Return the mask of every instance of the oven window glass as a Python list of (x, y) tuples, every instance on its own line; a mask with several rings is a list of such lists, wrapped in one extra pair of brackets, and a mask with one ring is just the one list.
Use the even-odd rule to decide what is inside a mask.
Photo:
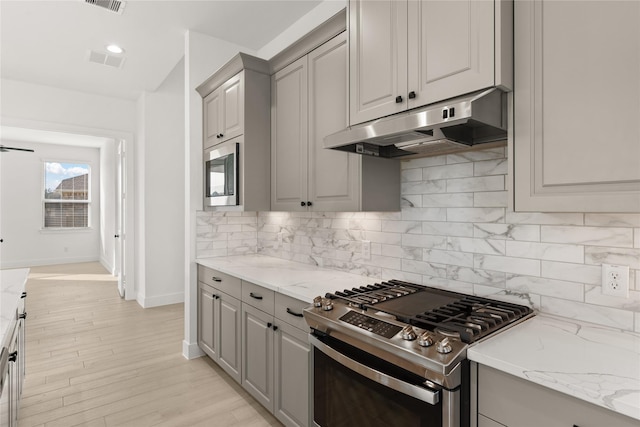
[(318, 349), (314, 347), (314, 421), (321, 427), (350, 427), (357, 426), (380, 427), (429, 427), (442, 425), (442, 404), (433, 405), (403, 394), (364, 377), (330, 358)]
[(207, 197), (228, 196), (234, 195), (234, 154), (229, 154), (229, 155), (215, 159), (206, 162), (207, 174), (207, 186), (206, 184)]

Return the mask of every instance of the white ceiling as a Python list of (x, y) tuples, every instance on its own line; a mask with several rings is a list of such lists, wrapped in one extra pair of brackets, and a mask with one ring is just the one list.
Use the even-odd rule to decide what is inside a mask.
[[(122, 16), (87, 3), (83, 0), (0, 0), (0, 75), (4, 78), (136, 100), (143, 91), (154, 91), (184, 55), (185, 32), (189, 29), (246, 47), (248, 51), (257, 51), (321, 2), (320, 0), (236, 0), (232, 1), (214, 0), (189, 1), (183, 0), (128, 0)], [(115, 42), (126, 49), (124, 66), (119, 69), (88, 62), (88, 50), (105, 51), (105, 45)]]

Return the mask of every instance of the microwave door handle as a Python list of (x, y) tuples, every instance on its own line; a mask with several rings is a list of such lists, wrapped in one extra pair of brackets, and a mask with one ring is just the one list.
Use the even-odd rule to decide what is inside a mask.
[(364, 365), (342, 354), (319, 340), (312, 335), (309, 336), (310, 343), (321, 351), (326, 355), (342, 365), (375, 382), (390, 388), (398, 392), (415, 398), (430, 404), (435, 405), (439, 403), (439, 391), (435, 390), (430, 390), (402, 381)]

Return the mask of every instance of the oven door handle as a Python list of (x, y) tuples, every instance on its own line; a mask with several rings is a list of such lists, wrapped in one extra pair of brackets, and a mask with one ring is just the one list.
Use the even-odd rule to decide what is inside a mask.
[(388, 387), (401, 393), (415, 398), (435, 406), (439, 402), (440, 391), (432, 390), (416, 386), (400, 380), (362, 364), (346, 356), (322, 342), (312, 335), (309, 338), (312, 345), (317, 348), (330, 358), (369, 379), (384, 386)]

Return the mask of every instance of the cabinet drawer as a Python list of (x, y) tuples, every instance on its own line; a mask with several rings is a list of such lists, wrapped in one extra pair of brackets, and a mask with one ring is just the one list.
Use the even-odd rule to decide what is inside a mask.
[(242, 301), (268, 314), (273, 315), (274, 313), (274, 296), (275, 292), (266, 288), (254, 284), (246, 281), (242, 281)]
[(237, 278), (210, 268), (202, 266), (198, 266), (198, 280), (228, 294), (233, 297), (240, 299), (241, 297), (241, 280)]
[(309, 327), (302, 316), (299, 316), (303, 313), (303, 309), (310, 305), (309, 303), (278, 293), (275, 295), (275, 317), (305, 332), (309, 332)]

